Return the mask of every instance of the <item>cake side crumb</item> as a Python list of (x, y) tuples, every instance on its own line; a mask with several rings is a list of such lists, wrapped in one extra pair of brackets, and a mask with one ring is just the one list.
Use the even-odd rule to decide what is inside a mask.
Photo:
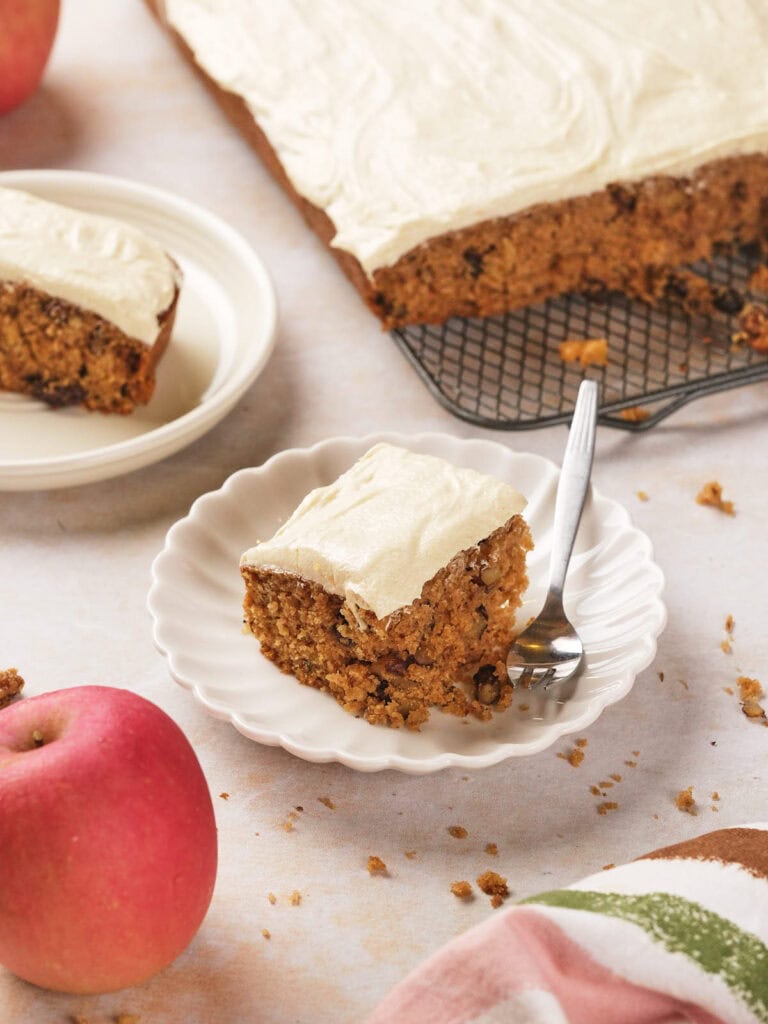
[(4, 670), (0, 670), (0, 709), (13, 701), (21, 692), (25, 684), (24, 680), (19, 673), (17, 669), (12, 667)]

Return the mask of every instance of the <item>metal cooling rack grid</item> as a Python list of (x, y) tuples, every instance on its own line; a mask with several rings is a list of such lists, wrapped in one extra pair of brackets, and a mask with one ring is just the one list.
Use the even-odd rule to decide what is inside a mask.
[[(569, 422), (579, 385), (584, 376), (602, 381), (601, 423), (633, 431), (647, 429), (693, 398), (768, 378), (768, 354), (731, 341), (739, 318), (722, 313), (692, 317), (673, 305), (652, 307), (613, 293), (599, 300), (573, 294), (536, 306), (485, 319), (454, 318), (439, 326), (421, 325), (394, 331), (392, 335), (436, 399), (453, 414), (482, 427), (512, 430)], [(760, 301), (749, 293), (747, 282), (756, 265), (755, 257), (747, 252), (727, 255), (690, 268), (718, 289), (732, 289), (747, 301)], [(558, 344), (569, 339), (607, 338), (609, 359), (607, 368), (580, 366), (560, 360)], [(641, 407), (648, 418), (634, 420), (621, 411)]]

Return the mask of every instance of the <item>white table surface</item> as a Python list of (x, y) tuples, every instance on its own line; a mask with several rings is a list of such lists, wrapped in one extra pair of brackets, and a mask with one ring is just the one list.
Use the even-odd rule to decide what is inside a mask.
[[(741, 673), (768, 681), (767, 382), (696, 401), (644, 435), (599, 430), (594, 476), (598, 489), (627, 506), (635, 524), (648, 533), (667, 582), (668, 621), (655, 662), (639, 676), (632, 692), (588, 729), (585, 761), (578, 769), (557, 756), (570, 742), (472, 774), (454, 769), (416, 778), (389, 771), (362, 775), (336, 764), (308, 764), (277, 748), (259, 746), (208, 715), (169, 677), (165, 661), (154, 648), (146, 605), (150, 565), (170, 527), (202, 492), (218, 488), (229, 474), (284, 449), (339, 435), (394, 429), (483, 436), (560, 461), (564, 427), (514, 433), (477, 430), (440, 408), (292, 207), (229, 125), (138, 0), (65, 0), (60, 32), (43, 87), (25, 106), (0, 120), (0, 168), (74, 168), (129, 177), (186, 195), (234, 224), (258, 251), (274, 279), (281, 313), (276, 349), (264, 372), (230, 415), (205, 437), (164, 462), (115, 480), (52, 492), (0, 493), (0, 660), (24, 674), (28, 695), (86, 682), (132, 688), (163, 707), (182, 726), (198, 753), (214, 799), (220, 838), (220, 869), (211, 909), (193, 944), (172, 966), (141, 987), (95, 998), (49, 994), (0, 971), (0, 1018), (9, 1024), (54, 1024), (82, 1014), (95, 1024), (132, 1012), (145, 1024), (241, 1024), (350, 1024), (361, 1021), (393, 984), (445, 941), (494, 912), (484, 896), (465, 905), (449, 893), (450, 882), (493, 868), (507, 876), (514, 897), (522, 897), (712, 828), (767, 819), (768, 732), (742, 715), (737, 696), (725, 693)], [(718, 480), (737, 507), (733, 517), (695, 503), (695, 494), (708, 480)], [(589, 787), (614, 771), (624, 776), (613, 792), (620, 808), (602, 817)], [(674, 805), (677, 792), (692, 785), (700, 813), (684, 814)], [(370, 877), (365, 865), (371, 853), (387, 862), (390, 877)], [(736, 620), (732, 654), (720, 650), (727, 615)], [(297, 804), (304, 808), (291, 832), (281, 826)], [(451, 824), (462, 824), (470, 835), (461, 842), (447, 833)], [(495, 859), (483, 851), (488, 841), (499, 845)], [(303, 895), (299, 907), (288, 903), (294, 889)]]

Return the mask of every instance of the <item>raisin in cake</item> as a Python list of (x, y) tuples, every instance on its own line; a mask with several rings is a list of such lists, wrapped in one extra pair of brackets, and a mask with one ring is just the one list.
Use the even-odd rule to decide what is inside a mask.
[(768, 46), (768, 7), (763, 0), (544, 0), (537, 4), (518, 0), (388, 0), (337, 0), (332, 4), (275, 3), (270, 0), (147, 0), (223, 107), (296, 202), (386, 327), (443, 320), (452, 315), (483, 316), (537, 302), (565, 292), (616, 289), (653, 301), (667, 292), (674, 267), (710, 257), (720, 246), (765, 242), (768, 222), (768, 107), (764, 65)]
[(127, 223), (56, 204), (16, 189), (0, 188), (0, 388), (28, 394), (54, 407), (81, 405), (90, 410), (125, 413), (150, 400), (154, 389), (156, 367), (171, 335), (181, 281), (180, 269), (155, 241)]
[(505, 671), (505, 657), (527, 579), (525, 562), (533, 543), (522, 513), (526, 500), (508, 484), (430, 455), (417, 454), (394, 445), (378, 443), (332, 484), (311, 491), (275, 535), (242, 554), (241, 570), (245, 583), (244, 619), (266, 656), (301, 682), (328, 692), (347, 710), (374, 723), (417, 729), (427, 720), (431, 706), (458, 715), (490, 716), (490, 708), (507, 706), (512, 693)]

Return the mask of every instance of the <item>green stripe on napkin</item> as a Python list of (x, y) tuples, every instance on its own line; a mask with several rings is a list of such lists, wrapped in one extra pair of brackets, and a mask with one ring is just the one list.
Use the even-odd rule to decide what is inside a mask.
[(719, 976), (749, 1007), (759, 1021), (768, 1023), (768, 947), (757, 937), (695, 902), (663, 892), (635, 895), (567, 889), (548, 892), (523, 900), (523, 904), (540, 904), (598, 913), (628, 921), (644, 929), (653, 940), (661, 944), (671, 953), (683, 953), (707, 973)]

